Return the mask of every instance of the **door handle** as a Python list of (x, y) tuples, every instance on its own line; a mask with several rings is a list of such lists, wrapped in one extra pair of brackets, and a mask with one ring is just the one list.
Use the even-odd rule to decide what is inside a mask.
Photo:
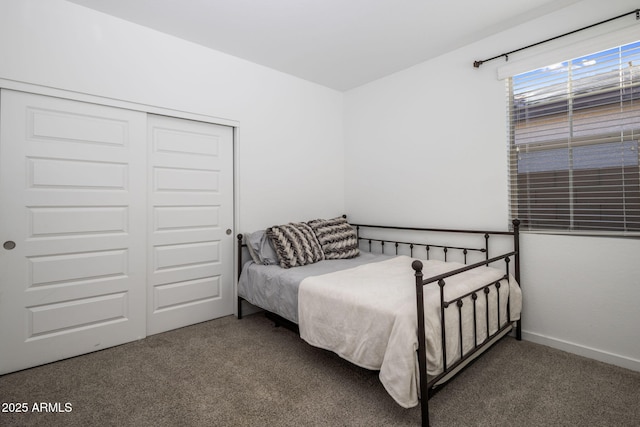
[(9, 250), (11, 250), (15, 248), (16, 246), (15, 242), (13, 241), (5, 241), (3, 245), (4, 249)]
[(232, 234), (232, 230), (231, 229), (227, 229), (226, 232), (227, 235), (231, 235)]

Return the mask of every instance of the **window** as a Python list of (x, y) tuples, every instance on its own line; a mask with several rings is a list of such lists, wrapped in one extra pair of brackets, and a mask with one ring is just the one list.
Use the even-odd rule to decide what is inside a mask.
[(562, 232), (626, 234), (640, 231), (640, 175), (638, 142), (640, 138), (640, 41), (514, 76), (508, 79), (510, 214), (512, 218), (520, 218), (522, 230), (558, 231)]

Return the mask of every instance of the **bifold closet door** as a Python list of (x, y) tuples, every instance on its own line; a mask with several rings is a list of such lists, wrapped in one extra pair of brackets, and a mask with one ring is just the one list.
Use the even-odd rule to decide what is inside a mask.
[(233, 226), (233, 128), (224, 126), (162, 116), (148, 115), (149, 158), (148, 276), (147, 331), (148, 335), (228, 315), (233, 313), (233, 249), (234, 245)]
[(97, 350), (145, 337), (146, 277), (146, 114), (127, 110), (6, 90), (0, 91), (0, 252), (0, 374), (9, 372)]

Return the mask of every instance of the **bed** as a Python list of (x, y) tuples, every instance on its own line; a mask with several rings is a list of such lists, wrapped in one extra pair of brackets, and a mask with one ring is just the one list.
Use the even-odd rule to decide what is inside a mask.
[[(279, 225), (238, 237), (238, 318), (242, 318), (242, 300), (266, 311), (274, 321), (294, 329), (308, 344), (328, 350), (361, 367), (379, 371), (379, 379), (391, 397), (404, 408), (420, 405), (423, 425), (429, 425), (428, 398), (491, 345), (513, 330), (517, 340), (521, 338), (520, 316), (522, 301), (519, 283), (519, 222), (514, 220), (510, 231), (463, 230), (351, 224), (343, 217)], [(489, 250), (490, 242), (500, 249), (501, 254), (493, 257)]]

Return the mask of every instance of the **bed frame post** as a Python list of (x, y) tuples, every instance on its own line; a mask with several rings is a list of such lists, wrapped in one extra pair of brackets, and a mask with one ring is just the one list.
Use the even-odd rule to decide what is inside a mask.
[[(489, 253), (489, 240), (490, 236), (489, 233), (485, 233), (484, 235), (485, 243), (485, 259), (487, 260), (490, 258)], [(489, 264), (486, 265), (489, 266)]]
[[(514, 275), (515, 279), (521, 287), (522, 286), (520, 278), (520, 250), (519, 239), (520, 219), (513, 219), (512, 223), (513, 225), (514, 246), (515, 256)], [(516, 340), (522, 340), (521, 320), (522, 318), (516, 322)]]
[(423, 275), (422, 271), (423, 263), (416, 259), (411, 265), (415, 272), (415, 277), (417, 308), (418, 338), (418, 357), (420, 382), (419, 380), (421, 410), (422, 426), (429, 426), (429, 417), (428, 402), (429, 396), (427, 374), (426, 345), (424, 314)]
[[(237, 234), (237, 274), (236, 279), (239, 279), (242, 271), (243, 266), (242, 259), (242, 250), (243, 234)], [(237, 295), (237, 318), (242, 320), (242, 298)]]

